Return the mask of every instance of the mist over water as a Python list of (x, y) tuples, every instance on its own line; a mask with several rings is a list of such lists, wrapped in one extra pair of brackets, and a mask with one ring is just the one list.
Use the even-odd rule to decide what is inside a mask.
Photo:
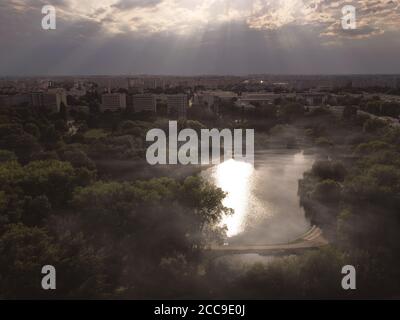
[(204, 177), (228, 193), (223, 205), (235, 210), (234, 215), (225, 217), (222, 222), (228, 229), (229, 244), (253, 245), (262, 244), (277, 244), (291, 242), (309, 230), (311, 224), (306, 219), (304, 210), (299, 206), (298, 187), (298, 182), (302, 177), (304, 172), (310, 169), (314, 161), (314, 157), (298, 151), (277, 149), (260, 151), (256, 153), (254, 167), (247, 163), (230, 160), (207, 170), (202, 173)]

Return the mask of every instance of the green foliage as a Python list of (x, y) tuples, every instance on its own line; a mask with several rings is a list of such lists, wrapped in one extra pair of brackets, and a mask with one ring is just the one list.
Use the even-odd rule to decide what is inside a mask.
[(9, 188), (21, 188), (24, 192), (24, 194), (35, 197), (39, 196), (46, 195), (52, 204), (58, 206), (66, 203), (75, 187), (87, 183), (87, 179), (82, 171), (75, 170), (70, 163), (53, 160), (35, 161), (23, 166), (15, 162), (9, 162), (0, 164), (0, 185)]
[(96, 167), (94, 163), (87, 155), (84, 151), (78, 148), (72, 148), (68, 149), (65, 149), (60, 151), (61, 155), (61, 158), (63, 161), (71, 163), (74, 168), (85, 168), (93, 171), (97, 168)]
[(0, 225), (5, 225), (9, 223), (18, 222), (20, 221), (23, 213), (23, 208), (24, 202), (19, 192), (0, 191)]
[[(303, 255), (281, 258), (277, 258), (267, 264), (256, 264), (252, 267), (244, 274), (231, 280), (228, 285), (230, 290), (222, 291), (221, 296), (230, 299), (311, 299), (316, 298), (321, 299), (331, 299), (346, 296), (346, 292), (344, 292), (340, 286), (341, 278), (340, 270), (346, 263), (346, 255), (336, 248), (328, 247), (317, 251), (307, 253)], [(227, 286), (226, 281), (217, 279), (220, 278), (225, 279), (226, 270), (218, 270), (215, 281), (213, 285), (214, 290), (218, 292), (219, 287), (223, 287)]]
[(356, 150), (355, 148), (355, 153), (358, 155), (366, 156), (377, 152), (384, 151), (389, 151), (393, 147), (387, 143), (383, 141), (377, 140), (373, 141), (371, 141), (367, 143), (363, 143), (357, 146)]
[(142, 158), (145, 153), (143, 140), (139, 138), (136, 138), (131, 135), (124, 135), (122, 136), (112, 136), (105, 138), (97, 140), (89, 145), (88, 151), (88, 155), (93, 159), (112, 159), (116, 160), (135, 159)]
[(167, 212), (163, 215), (176, 214), (167, 210), (165, 206), (172, 206), (183, 207), (188, 209), (187, 215), (193, 215), (188, 217), (196, 221), (195, 226), (200, 230), (207, 225), (214, 224), (220, 220), (223, 214), (231, 212), (221, 204), (225, 195), (221, 190), (214, 187), (199, 178), (189, 177), (183, 183), (178, 183), (172, 179), (165, 178), (146, 181), (137, 181), (133, 183), (99, 182), (87, 187), (76, 189), (72, 201), (73, 206), (80, 210), (89, 222), (98, 223), (104, 227), (123, 228), (134, 224), (135, 219), (139, 218), (143, 213), (143, 206), (148, 211), (153, 209), (158, 210), (162, 207)]
[(41, 270), (44, 265), (58, 265), (59, 259), (59, 248), (48, 235), (45, 230), (37, 228), (30, 228), (20, 224), (14, 224), (8, 226), (0, 238), (0, 296), (3, 298), (40, 298), (46, 295), (45, 291), (41, 289), (40, 285), (41, 281)]
[(0, 139), (0, 148), (12, 151), (16, 154), (18, 158), (22, 163), (26, 163), (30, 161), (32, 155), (36, 152), (40, 151), (41, 147), (35, 137), (29, 134), (24, 133), (22, 134), (13, 134), (5, 136)]
[(379, 130), (384, 128), (386, 125), (386, 124), (383, 120), (377, 119), (370, 119), (365, 122), (363, 127), (365, 132), (370, 133), (375, 133)]
[(366, 112), (377, 115), (380, 115), (381, 111), (381, 102), (379, 101), (371, 101), (369, 102), (368, 102), (364, 109)]
[(14, 152), (6, 150), (0, 150), (0, 162), (16, 161), (17, 159), (17, 158)]
[(46, 195), (43, 195), (32, 198), (33, 197), (26, 197), (25, 199), (24, 210), (22, 216), (22, 222), (26, 225), (30, 226), (34, 226), (41, 225), (46, 218), (48, 218), (51, 212), (52, 208), (51, 204), (49, 200)]
[(353, 119), (357, 117), (358, 112), (358, 108), (354, 106), (345, 106), (345, 107), (343, 111), (343, 119)]
[(357, 198), (361, 199), (364, 201), (370, 201), (379, 203), (384, 206), (387, 205), (391, 206), (395, 201), (398, 206), (400, 199), (400, 171), (398, 167), (387, 165), (376, 164), (367, 169), (360, 175), (354, 176), (346, 182), (346, 189), (352, 194), (357, 195)]
[(4, 124), (1, 124), (0, 127), (0, 137), (3, 137), (11, 135), (19, 135), (23, 133), (23, 130), (21, 125), (19, 124), (15, 124), (8, 123)]
[(330, 148), (334, 145), (333, 144), (328, 138), (324, 137), (321, 137), (317, 139), (315, 143), (317, 147), (324, 148)]
[(400, 113), (400, 104), (397, 102), (384, 102), (382, 105), (381, 110), (381, 114), (385, 116), (394, 117), (399, 117)]
[(101, 129), (92, 129), (86, 132), (85, 131), (84, 137), (90, 139), (97, 139), (105, 137), (107, 137), (108, 134), (103, 130)]
[(39, 139), (40, 137), (40, 130), (36, 124), (34, 123), (27, 123), (24, 127), (24, 131), (33, 136)]
[(305, 110), (304, 106), (298, 103), (289, 103), (282, 105), (279, 111), (281, 117), (290, 121), (291, 120), (295, 119), (304, 115), (305, 111)]
[(316, 185), (314, 191), (312, 195), (312, 198), (322, 203), (327, 204), (336, 204), (340, 201), (341, 197), (341, 188), (340, 184), (335, 181), (331, 180), (324, 180)]
[(206, 129), (205, 125), (198, 121), (190, 120), (186, 120), (184, 121), (180, 121), (178, 124), (179, 128), (186, 129), (191, 129), (195, 130), (198, 134), (200, 133), (202, 129)]
[[(8, 225), (0, 238), (0, 297), (9, 299), (22, 298), (36, 299), (61, 297), (66, 298), (102, 297), (107, 289), (107, 276), (104, 271), (104, 257), (86, 243), (81, 234), (73, 235), (63, 235), (58, 239), (51, 236), (47, 230), (35, 227), (31, 228), (20, 224)], [(41, 269), (46, 265), (52, 265), (56, 267), (57, 273), (57, 290), (51, 292), (42, 289), (40, 284), (42, 279)]]
[(41, 141), (45, 147), (49, 149), (53, 149), (56, 148), (61, 138), (60, 132), (57, 131), (55, 125), (51, 125), (46, 127), (42, 130), (41, 139)]
[(334, 161), (321, 161), (321, 160), (315, 162), (312, 168), (312, 174), (313, 174), (319, 178), (319, 179), (324, 180), (328, 179), (342, 182), (347, 174), (347, 171), (342, 162)]

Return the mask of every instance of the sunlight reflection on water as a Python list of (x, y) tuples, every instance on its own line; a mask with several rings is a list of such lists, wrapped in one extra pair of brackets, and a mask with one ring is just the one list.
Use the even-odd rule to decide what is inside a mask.
[(250, 187), (252, 176), (254, 172), (254, 168), (252, 164), (241, 162), (231, 159), (217, 166), (213, 174), (216, 181), (217, 186), (227, 192), (227, 196), (224, 200), (223, 204), (229, 208), (233, 208), (235, 211), (234, 215), (224, 217), (222, 224), (227, 226), (228, 230), (227, 235), (230, 237), (238, 234), (242, 232), (244, 228), (244, 224), (248, 205), (248, 199), (250, 196)]
[(305, 218), (304, 210), (300, 207), (297, 193), (298, 189), (298, 181), (302, 176), (304, 172), (310, 169), (314, 160), (313, 156), (306, 155), (302, 152), (291, 152), (279, 150), (266, 150), (258, 154), (255, 165), (231, 159), (203, 172), (204, 177), (215, 184), (228, 194), (223, 203), (226, 207), (234, 209), (234, 214), (223, 218), (221, 225), (226, 225), (229, 243), (244, 244), (265, 244), (286, 243), (295, 239), (309, 229), (311, 223)]

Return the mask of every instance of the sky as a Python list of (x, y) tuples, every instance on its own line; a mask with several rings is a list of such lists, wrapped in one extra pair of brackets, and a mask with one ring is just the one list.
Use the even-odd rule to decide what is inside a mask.
[[(138, 74), (183, 75), (230, 74), (238, 75), (267, 73), (272, 74), (347, 74), (400, 73), (400, 0), (178, 0), (0, 0), (0, 76), (25, 75), (101, 75)], [(342, 30), (342, 7), (349, 4), (356, 8), (357, 29), (353, 30)], [(42, 29), (42, 8), (45, 4), (56, 7), (56, 30), (46, 30)]]

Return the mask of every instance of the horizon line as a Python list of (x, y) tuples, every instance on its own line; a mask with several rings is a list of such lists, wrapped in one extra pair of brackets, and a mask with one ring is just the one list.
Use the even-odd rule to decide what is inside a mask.
[(38, 78), (42, 77), (44, 78), (53, 77), (57, 78), (58, 77), (128, 77), (181, 77), (189, 78), (198, 77), (249, 77), (272, 76), (346, 76), (400, 76), (400, 72), (398, 73), (260, 73), (238, 74), (190, 74), (159, 74), (151, 73), (129, 74), (62, 74), (44, 75), (37, 74), (15, 75), (0, 75), (1, 80), (8, 78)]

